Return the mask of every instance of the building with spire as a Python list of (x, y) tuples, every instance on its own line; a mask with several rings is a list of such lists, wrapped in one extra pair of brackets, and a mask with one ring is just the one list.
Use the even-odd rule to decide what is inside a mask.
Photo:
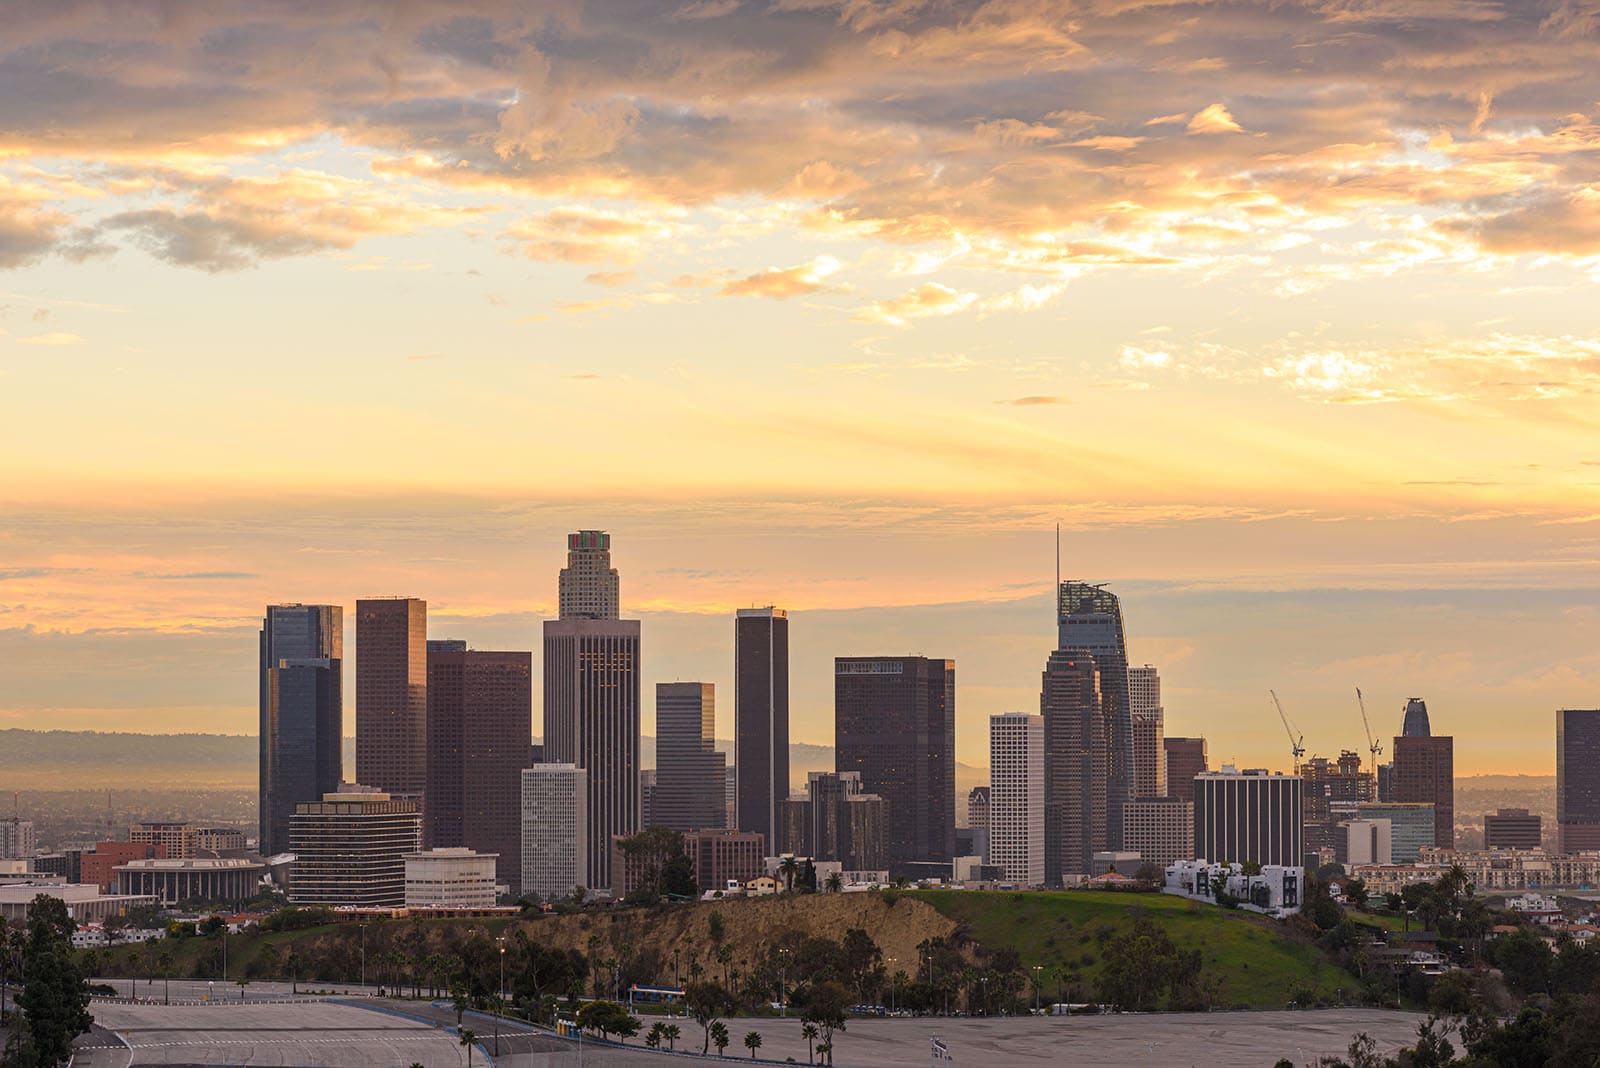
[(1106, 849), (1121, 849), (1124, 803), (1134, 797), (1134, 743), (1126, 640), (1119, 598), (1103, 587), (1078, 581), (1060, 582), (1057, 607), (1058, 651), (1079, 650), (1092, 657), (1099, 676), (1099, 686), (1106, 736)]

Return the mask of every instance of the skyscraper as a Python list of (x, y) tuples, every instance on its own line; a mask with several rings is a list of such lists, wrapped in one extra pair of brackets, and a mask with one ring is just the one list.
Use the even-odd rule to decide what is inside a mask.
[(1600, 710), (1563, 709), (1558, 711), (1556, 724), (1557, 818), (1561, 850), (1567, 853), (1600, 849)]
[(1107, 849), (1108, 833), (1107, 783), (1109, 767), (1108, 727), (1104, 713), (1100, 677), (1094, 657), (1082, 648), (1052, 651), (1042, 676), (1040, 711), (1043, 717), (1045, 746), (1045, 883), (1060, 886), (1068, 876), (1092, 875), (1092, 854)]
[(1431, 733), (1428, 711), (1424, 700), (1417, 697), (1409, 697), (1405, 707), (1402, 734), (1407, 737), (1429, 737)]
[(949, 860), (953, 857), (955, 821), (955, 661), (922, 657), (839, 657), (835, 659), (835, 720), (836, 770), (860, 773), (865, 791), (882, 796), (889, 806), (889, 864)]
[[(259, 635), (259, 816), (261, 853), (269, 856), (288, 850), (288, 822), (296, 803), (318, 801), (324, 793), (336, 789), (342, 776), (342, 679), (343, 635), (342, 606), (283, 604), (268, 606)], [(325, 682), (307, 688), (310, 669), (299, 670), (279, 696), (289, 698), (288, 706), (274, 709), (274, 673), (287, 661), (324, 664)], [(318, 740), (332, 737), (330, 752)], [(280, 745), (287, 743), (292, 751), (280, 756)]]
[(317, 801), (298, 803), (290, 825), (290, 847), (296, 856), (291, 875), (289, 894), (292, 903), (363, 907), (398, 907), (404, 905), (405, 855), (418, 851), (420, 840), (420, 815), (418, 801), (394, 798), (385, 792), (347, 785)]
[(356, 774), (363, 784), (401, 798), (421, 799), (427, 783), (426, 602), (416, 598), (375, 598), (356, 601)]
[(462, 848), (496, 854), (496, 879), (516, 891), (521, 881), (520, 773), (528, 761), (531, 732), (531, 652), (468, 651), (464, 642), (427, 642), (427, 727), (428, 753), (424, 834), (427, 848)]
[(1045, 774), (1045, 726), (1042, 716), (1017, 712), (990, 716), (990, 754), (989, 861), (1001, 869), (1007, 881), (1021, 887), (1037, 887), (1045, 884), (1044, 826)]
[(1074, 581), (1060, 583), (1058, 601), (1058, 650), (1082, 648), (1093, 656), (1100, 678), (1101, 701), (1107, 726), (1106, 819), (1106, 847), (1120, 849), (1124, 802), (1134, 795), (1134, 749), (1125, 633), (1119, 599), (1101, 586)]
[(678, 682), (656, 684), (656, 784), (651, 823), (680, 831), (724, 828), (726, 755), (715, 750), (715, 687), (712, 683)]
[(619, 572), (611, 567), (609, 533), (601, 531), (586, 530), (568, 534), (568, 565), (560, 572), (558, 586), (558, 616), (562, 619), (589, 619), (612, 620), (620, 617)]
[(1241, 773), (1226, 767), (1222, 772), (1207, 772), (1193, 780), (1195, 857), (1215, 862), (1254, 863), (1262, 865), (1301, 866), (1303, 858), (1302, 778), (1250, 770)]
[(641, 821), (640, 751), (641, 747), (640, 622), (617, 618), (617, 575), (610, 565), (608, 534), (586, 530), (568, 537), (568, 566), (561, 574), (562, 619), (544, 622), (544, 757), (549, 763), (574, 765), (585, 772), (586, 804), (585, 854), (588, 871), (584, 886), (610, 888), (611, 837), (636, 833)]
[(789, 793), (789, 673), (787, 612), (774, 607), (738, 609), (735, 622), (735, 806), (737, 829), (761, 833), (770, 847), (779, 840), (778, 805)]
[(1134, 748), (1134, 796), (1145, 798), (1166, 796), (1166, 761), (1163, 747), (1164, 729), (1164, 710), (1162, 705), (1160, 676), (1156, 668), (1148, 665), (1129, 668), (1129, 696)]
[(1454, 849), (1453, 736), (1404, 735), (1394, 738), (1392, 784), (1394, 800), (1400, 803), (1429, 803), (1433, 805), (1435, 824), (1434, 845), (1440, 848)]
[(1165, 737), (1162, 742), (1165, 756), (1168, 796), (1193, 801), (1192, 781), (1195, 776), (1209, 770), (1205, 738)]
[(584, 770), (572, 764), (539, 763), (521, 771), (521, 887), (523, 894), (535, 894), (547, 901), (570, 895), (576, 887), (593, 887), (588, 852), (590, 840), (586, 807), (589, 794)]
[(840, 861), (847, 871), (884, 871), (887, 861), (888, 807), (882, 797), (865, 792), (860, 775), (852, 772), (809, 772), (806, 791), (791, 795), (780, 807), (784, 825), (783, 851), (823, 861)]

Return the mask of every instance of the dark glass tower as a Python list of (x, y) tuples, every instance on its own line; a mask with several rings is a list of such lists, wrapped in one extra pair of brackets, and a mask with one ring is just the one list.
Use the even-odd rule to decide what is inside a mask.
[(260, 850), (267, 857), (288, 850), (289, 820), (297, 803), (319, 801), (323, 794), (337, 789), (342, 773), (342, 662), (343, 654), (342, 607), (334, 605), (287, 604), (268, 606), (259, 636), (260, 723), (259, 728), (259, 802)]
[(1065, 649), (1051, 653), (1042, 678), (1040, 709), (1044, 722), (1045, 800), (1045, 884), (1062, 886), (1065, 876), (1092, 875), (1092, 854), (1107, 848), (1108, 731), (1095, 658), (1083, 649)]
[(1561, 850), (1567, 853), (1600, 849), (1600, 710), (1561, 709), (1557, 713), (1556, 735), (1557, 787), (1557, 816)]
[(681, 831), (720, 829), (725, 826), (726, 756), (715, 750), (715, 687), (712, 683), (676, 682), (656, 684), (656, 778), (654, 803), (649, 823)]
[(1407, 700), (1404, 713), (1402, 736), (1428, 738), (1431, 734), (1428, 711), (1424, 699), (1412, 697)]
[(356, 773), (362, 784), (401, 798), (421, 798), (426, 787), (427, 729), (426, 601), (412, 598), (376, 598), (356, 601)]
[(1092, 656), (1099, 672), (1101, 699), (1107, 729), (1106, 808), (1106, 847), (1113, 850), (1121, 847), (1124, 802), (1133, 798), (1134, 743), (1126, 640), (1119, 599), (1103, 587), (1075, 581), (1061, 582), (1058, 593), (1058, 650), (1081, 649)]
[(780, 839), (779, 806), (789, 793), (789, 668), (787, 612), (774, 607), (739, 609), (736, 615), (735, 654), (735, 813), (738, 830), (762, 833), (768, 850), (775, 850)]

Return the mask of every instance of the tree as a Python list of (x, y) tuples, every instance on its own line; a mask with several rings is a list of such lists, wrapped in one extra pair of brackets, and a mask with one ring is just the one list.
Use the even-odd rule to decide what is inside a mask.
[(89, 995), (83, 976), (70, 951), (70, 934), (76, 927), (61, 899), (40, 893), (30, 905), (27, 934), (22, 953), (22, 972), (28, 982), (16, 999), (24, 1019), (24, 1045), (36, 1063), (50, 1067), (70, 1061), (74, 1038), (92, 1028), (92, 1018), (88, 1012)]
[(587, 1003), (578, 1013), (577, 1020), (581, 1027), (595, 1031), (603, 1037), (618, 1035), (624, 1039), (638, 1033), (641, 1023), (629, 1013), (625, 1007), (616, 1002), (607, 1000), (598, 1000)]
[(734, 1008), (731, 997), (723, 987), (714, 982), (691, 982), (685, 992), (685, 1006), (689, 1014), (706, 1032), (702, 1053), (707, 1053), (711, 1040), (711, 1026)]
[(1172, 1001), (1199, 978), (1202, 965), (1199, 951), (1181, 952), (1166, 931), (1146, 918), (1137, 919), (1131, 931), (1109, 940), (1103, 955), (1105, 962), (1100, 981), (1100, 995), (1107, 1002), (1124, 1011), (1150, 1011), (1159, 1007), (1164, 996)]
[(808, 1041), (808, 1064), (814, 1063), (814, 1045), (819, 1033), (817, 1026), (809, 1021), (802, 1024), (801, 1034)]
[(826, 882), (826, 888), (829, 893), (838, 893), (842, 891), (843, 881), (841, 873), (837, 871), (832, 871), (828, 876)]
[(699, 890), (693, 875), (693, 863), (686, 853), (682, 833), (663, 826), (656, 826), (617, 841), (627, 865), (639, 872), (639, 880), (626, 899), (630, 904), (647, 904), (655, 902), (668, 895), (695, 897)]
[(457, 1027), (461, 1025), (464, 1013), (471, 1005), (471, 1001), (468, 992), (459, 980), (452, 980), (449, 990), (452, 1006), (457, 1016)]
[(459, 1037), (459, 1044), (466, 1048), (468, 1068), (470, 1068), (472, 1061), (472, 1051), (477, 1042), (477, 1037), (474, 1031), (470, 1029), (461, 1029)]
[(710, 1043), (716, 1047), (720, 1057), (732, 1039), (725, 1024), (719, 1021), (712, 1024), (708, 1034)]
[(800, 869), (799, 863), (793, 855), (785, 855), (779, 863), (779, 870), (784, 879), (786, 893), (793, 890)]
[(670, 1049), (675, 1049), (675, 1042), (682, 1036), (681, 1029), (677, 1024), (667, 1024), (663, 1032), (663, 1036), (668, 1043)]
[(811, 985), (806, 994), (802, 1015), (802, 1022), (815, 1024), (819, 1029), (823, 1044), (817, 1048), (819, 1052), (826, 1048), (826, 1063), (832, 1064), (833, 1034), (846, 1029), (847, 1013), (851, 1002), (850, 995), (844, 986), (836, 982), (822, 982)]
[(762, 1037), (759, 1032), (753, 1031), (749, 1031), (744, 1036), (743, 1043), (750, 1051), (751, 1058), (754, 1059), (757, 1051), (761, 1046), (763, 1042)]

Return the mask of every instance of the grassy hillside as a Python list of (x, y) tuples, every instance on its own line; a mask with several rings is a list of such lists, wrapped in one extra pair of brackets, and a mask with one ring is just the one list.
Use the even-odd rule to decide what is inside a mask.
[[(413, 957), (450, 952), (477, 933), (491, 937), (523, 930), (537, 943), (598, 958), (651, 959), (660, 970), (639, 978), (672, 981), (675, 949), (682, 978), (696, 961), (715, 974), (713, 926), (721, 928), (721, 944), (733, 947), (730, 967), (743, 970), (788, 930), (838, 941), (853, 926), (868, 930), (894, 971), (918, 972), (919, 943), (946, 938), (974, 963), (1008, 947), (1019, 954), (1025, 967), (1042, 966), (1047, 993), (1069, 983), (1078, 996), (1093, 995), (1106, 942), (1146, 916), (1162, 927), (1181, 950), (1200, 949), (1206, 974), (1217, 978), (1219, 1005), (1238, 1007), (1284, 1007), (1295, 993), (1310, 988), (1330, 1000), (1340, 988), (1350, 991), (1357, 982), (1284, 923), (1164, 896), (1079, 892), (1011, 894), (921, 890), (907, 893), (798, 896), (695, 904), (656, 909), (615, 909), (523, 921), (391, 923), (369, 926), (365, 934), (369, 978), (385, 982), (382, 962), (392, 949)], [(289, 933), (229, 938), (229, 971), (264, 979), (287, 977), (282, 965), (291, 951), (319, 960), (340, 959), (353, 968), (357, 930), (341, 925)], [(204, 977), (217, 975), (220, 952), (215, 939), (189, 939), (159, 946), (175, 955), (175, 975)], [(116, 975), (147, 973), (146, 949), (130, 947), (100, 954), (100, 971)], [(332, 980), (353, 980), (354, 973), (322, 976)]]
[[(1200, 949), (1206, 971), (1215, 973), (1221, 982), (1219, 1004), (1237, 1007), (1283, 1007), (1294, 992), (1308, 987), (1331, 999), (1338, 988), (1353, 989), (1356, 979), (1329, 962), (1325, 954), (1282, 923), (1244, 912), (1226, 910), (1166, 895), (1074, 891), (1010, 894), (920, 890), (912, 896), (962, 924), (970, 938), (992, 952), (1008, 945), (1020, 954), (1025, 965), (1061, 971), (1075, 987), (1092, 989), (1104, 963), (1100, 948), (1106, 940), (1130, 929), (1137, 918), (1145, 915), (1162, 927), (1180, 950)], [(1056, 986), (1047, 978), (1046, 990)]]

